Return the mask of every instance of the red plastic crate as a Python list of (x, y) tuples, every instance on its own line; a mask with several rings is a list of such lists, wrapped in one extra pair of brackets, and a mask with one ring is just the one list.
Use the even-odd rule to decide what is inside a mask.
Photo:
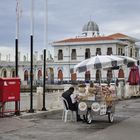
[(18, 78), (0, 78), (0, 102), (4, 102), (15, 101), (19, 101), (20, 99), (20, 79)]

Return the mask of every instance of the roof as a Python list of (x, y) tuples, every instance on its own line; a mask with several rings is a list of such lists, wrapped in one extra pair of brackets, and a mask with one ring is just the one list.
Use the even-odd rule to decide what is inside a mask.
[(83, 37), (71, 38), (58, 41), (54, 42), (55, 43), (66, 43), (79, 42), (85, 42), (96, 41), (100, 41), (111, 40), (115, 40), (113, 38), (106, 36), (101, 36), (103, 37), (100, 36), (98, 37)]
[(127, 38), (129, 38), (129, 36), (119, 33), (117, 33), (107, 36), (110, 37), (114, 39)]
[(114, 39), (123, 39), (130, 40), (135, 42), (140, 41), (138, 39), (128, 36), (124, 34), (118, 33), (117, 33), (107, 36), (110, 37)]

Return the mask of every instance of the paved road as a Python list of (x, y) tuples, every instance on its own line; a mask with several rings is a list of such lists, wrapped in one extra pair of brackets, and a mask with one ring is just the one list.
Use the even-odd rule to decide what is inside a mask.
[(140, 98), (136, 99), (121, 101), (116, 105), (115, 120), (116, 121), (112, 124), (108, 123), (108, 120), (106, 116), (94, 118), (94, 122), (92, 124), (88, 124), (81, 122), (70, 122), (64, 123), (61, 119), (62, 112), (50, 113), (50, 115), (46, 113), (46, 115), (41, 115), (43, 116), (37, 118), (35, 114), (34, 117), (29, 117), (28, 119), (12, 118), (1, 118), (0, 121), (0, 140), (122, 140), (131, 140), (136, 139), (134, 140), (139, 140), (140, 134)]

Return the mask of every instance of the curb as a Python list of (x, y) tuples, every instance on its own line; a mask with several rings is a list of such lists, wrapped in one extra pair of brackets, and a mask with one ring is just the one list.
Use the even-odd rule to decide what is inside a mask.
[(41, 111), (37, 111), (34, 113), (22, 112), (20, 116), (17, 116), (18, 118), (25, 119), (37, 118), (37, 117), (41, 118), (39, 117), (48, 117), (46, 116), (54, 115), (58, 113), (62, 112), (62, 109), (55, 109), (53, 110)]

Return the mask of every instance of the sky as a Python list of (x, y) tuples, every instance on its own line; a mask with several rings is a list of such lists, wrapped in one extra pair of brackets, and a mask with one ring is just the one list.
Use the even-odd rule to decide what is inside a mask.
[[(53, 49), (51, 46), (52, 42), (67, 38), (76, 36), (81, 35), (83, 26), (90, 20), (91, 20), (98, 24), (100, 32), (100, 35), (108, 35), (116, 33), (121, 33), (140, 39), (140, 15), (139, 17), (140, 9), (140, 0), (47, 0), (47, 10), (45, 10), (45, 0), (34, 0), (34, 28), (33, 32), (34, 40), (34, 52), (37, 51), (41, 54), (46, 45), (49, 51), (53, 54)], [(0, 4), (0, 52), (2, 56), (1, 60), (2, 59), (6, 60), (7, 56), (10, 56), (10, 59), (14, 60), (14, 54), (16, 31), (16, 22), (17, 24), (16, 15), (16, 0), (3, 0)], [(31, 24), (31, 0), (21, 0), (21, 12), (19, 28), (19, 50), (22, 55), (30, 55), (30, 46)], [(45, 26), (44, 22), (45, 24), (46, 11), (47, 13), (47, 21)], [(47, 24), (47, 34), (45, 34), (45, 28)], [(47, 36), (47, 40), (44, 39), (44, 36)]]

